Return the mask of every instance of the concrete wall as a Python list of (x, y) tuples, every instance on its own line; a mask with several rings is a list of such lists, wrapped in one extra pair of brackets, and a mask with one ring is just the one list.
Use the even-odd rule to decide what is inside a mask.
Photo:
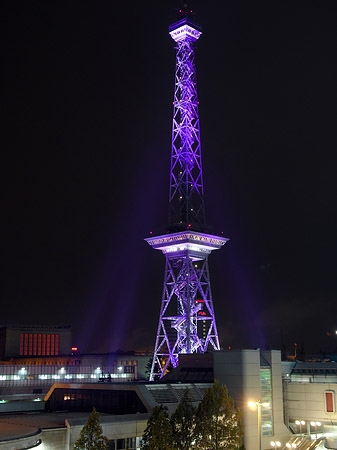
[[(253, 409), (248, 406), (249, 401), (261, 400), (260, 361), (260, 349), (250, 349), (248, 350), (235, 350), (219, 352), (214, 352), (214, 374), (215, 378), (228, 387), (229, 394), (234, 398), (236, 406), (242, 411), (244, 427), (244, 443), (247, 450), (255, 450), (258, 446), (258, 420), (257, 409)], [(270, 442), (273, 440), (279, 440), (284, 446), (290, 437), (290, 433), (283, 423), (283, 403), (282, 380), (281, 356), (279, 351), (261, 351), (262, 355), (271, 366), (272, 388), (273, 426), (273, 435), (262, 437), (262, 449), (271, 449)]]
[(252, 411), (248, 406), (248, 401), (254, 401), (260, 398), (261, 393), (260, 388), (260, 354), (258, 350), (230, 350), (232, 351), (218, 352), (214, 352), (214, 376), (221, 383), (226, 385), (230, 395), (234, 398), (236, 406), (240, 408), (243, 416), (244, 432), (244, 443), (247, 450), (256, 450), (258, 443), (258, 434), (257, 415), (256, 411)]
[(61, 427), (63, 428), (59, 428), (43, 429), (41, 439), (42, 439), (42, 443), (41, 447), (38, 447), (38, 450), (67, 450), (67, 433), (68, 431), (66, 427)]
[(278, 440), (284, 445), (290, 438), (291, 434), (284, 423), (284, 413), (283, 392), (282, 375), (281, 352), (276, 350), (272, 350), (268, 351), (261, 351), (261, 354), (271, 366), (272, 389), (273, 421), (274, 436), (264, 438), (265, 445), (270, 449), (270, 441), (274, 440)]
[(69, 354), (71, 350), (71, 332), (70, 328), (66, 327), (25, 327), (4, 327), (6, 337), (5, 342), (5, 351), (4, 358), (19, 357), (20, 355), (20, 335), (21, 333), (54, 334), (60, 334), (59, 347), (59, 354)]
[(286, 397), (288, 418), (290, 422), (295, 422), (295, 420), (304, 420), (307, 422), (313, 421), (328, 422), (337, 424), (337, 412), (326, 412), (325, 403), (325, 391), (332, 391), (337, 393), (337, 384), (325, 383), (309, 383), (287, 382), (284, 385)]
[[(17, 439), (13, 439), (4, 441), (0, 441), (0, 450), (18, 450), (22, 449), (31, 448), (42, 438), (42, 432), (40, 431), (33, 435), (34, 436), (22, 437)], [(40, 444), (39, 449), (40, 450), (44, 450)]]
[(17, 328), (8, 327), (6, 330), (6, 338), (5, 353), (5, 357), (7, 358), (13, 356), (20, 356), (20, 332), (21, 330)]

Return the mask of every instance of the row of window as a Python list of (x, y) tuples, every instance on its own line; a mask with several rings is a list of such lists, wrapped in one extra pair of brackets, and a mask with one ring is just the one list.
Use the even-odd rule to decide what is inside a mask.
[(59, 344), (60, 334), (51, 334), (29, 333), (20, 333), (20, 356), (50, 356), (59, 355)]
[(293, 369), (291, 374), (294, 375), (299, 374), (303, 374), (322, 375), (337, 375), (337, 368), (335, 369), (320, 369), (316, 368), (318, 369)]
[[(86, 379), (99, 380), (103, 377), (99, 374), (68, 374), (64, 375), (60, 374), (42, 374), (34, 375), (17, 374), (13, 375), (0, 375), (0, 385), (2, 381), (22, 381), (29, 380), (27, 381), (36, 380), (57, 380)], [(108, 375), (110, 379), (130, 378), (130, 380), (133, 376), (129, 373), (113, 373)]]
[(79, 360), (69, 360), (71, 361), (57, 360), (59, 361), (53, 360), (48, 361), (42, 360), (31, 360), (27, 359), (27, 360), (22, 361), (18, 361), (17, 360), (16, 365), (38, 366), (42, 366), (46, 365), (51, 366), (69, 366), (80, 365), (81, 361)]
[(132, 450), (140, 450), (141, 446), (141, 437), (133, 437), (131, 438), (124, 439), (110, 440), (109, 443), (109, 450), (127, 450), (125, 449)]
[[(30, 359), (26, 359), (28, 360), (17, 361), (16, 365), (34, 365), (32, 366), (39, 365), (37, 366), (44, 365), (58, 365), (62, 366), (73, 365), (81, 365), (81, 360), (49, 360)], [(137, 361), (129, 361), (125, 360), (123, 361), (119, 360), (115, 360), (108, 363), (115, 366), (121, 366), (119, 365), (128, 366), (135, 366), (137, 365)], [(47, 355), (41, 355), (44, 356), (49, 356)]]

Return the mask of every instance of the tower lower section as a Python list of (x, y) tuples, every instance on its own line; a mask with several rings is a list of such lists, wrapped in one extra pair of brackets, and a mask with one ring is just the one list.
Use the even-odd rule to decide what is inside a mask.
[(177, 367), (179, 354), (193, 353), (197, 352), (204, 353), (210, 348), (216, 350), (220, 349), (211, 291), (208, 264), (208, 256), (212, 251), (220, 248), (226, 243), (227, 239), (201, 233), (187, 231), (145, 239), (153, 248), (161, 250), (165, 254), (166, 262), (162, 301), (150, 379), (152, 381), (163, 376), (169, 367)]

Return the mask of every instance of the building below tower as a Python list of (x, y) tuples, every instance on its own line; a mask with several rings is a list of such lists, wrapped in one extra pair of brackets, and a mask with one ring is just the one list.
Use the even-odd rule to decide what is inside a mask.
[[(259, 401), (264, 404), (261, 411), (261, 450), (279, 449), (284, 450), (292, 449), (307, 450), (330, 448), (337, 449), (337, 414), (336, 410), (337, 368), (336, 362), (281, 362), (281, 351), (250, 349), (221, 351), (203, 354), (181, 355), (179, 365), (157, 383), (130, 381), (126, 383), (107, 382), (99, 383), (97, 379), (79, 379), (70, 383), (64, 379), (58, 379), (39, 402), (31, 402), (30, 412), (35, 410), (34, 414), (15, 415), (12, 407), (14, 402), (3, 401), (4, 390), (0, 389), (0, 450), (11, 448), (22, 449), (40, 445), (41, 449), (56, 450), (62, 449), (71, 450), (94, 404), (102, 415), (101, 420), (104, 433), (111, 442), (111, 448), (122, 450), (131, 449), (140, 450), (140, 442), (149, 417), (154, 407), (161, 404), (167, 406), (170, 414), (174, 412), (186, 388), (189, 389), (192, 402), (196, 406), (200, 403), (207, 388), (217, 379), (221, 384), (225, 384), (237, 407), (241, 408), (244, 425), (244, 445), (247, 450), (256, 450), (258, 446), (258, 434), (259, 426), (257, 409), (252, 409), (249, 404)], [(16, 396), (25, 389), (25, 384), (17, 384)], [(11, 432), (8, 428), (9, 421), (14, 427)], [(2, 435), (6, 430), (7, 438)], [(36, 434), (32, 438), (33, 429)]]
[(0, 328), (0, 361), (6, 360), (12, 357), (33, 356), (53, 356), (71, 354), (71, 330), (70, 326), (64, 326), (48, 327), (44, 326), (40, 327), (14, 326), (6, 326)]

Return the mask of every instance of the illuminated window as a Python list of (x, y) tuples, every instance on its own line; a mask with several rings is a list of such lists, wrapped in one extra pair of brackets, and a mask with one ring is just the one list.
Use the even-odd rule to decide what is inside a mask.
[(41, 354), (42, 350), (42, 335), (40, 334), (38, 334), (38, 353), (37, 353), (40, 357), (42, 353)]
[(60, 336), (58, 333), (55, 337), (55, 355), (59, 355), (59, 340)]
[(270, 367), (261, 367), (260, 370), (261, 397), (261, 402), (269, 403), (269, 407), (262, 407), (261, 412), (261, 430), (263, 436), (268, 436), (273, 435), (273, 429), (272, 406), (272, 394), (271, 375), (271, 371)]
[(28, 355), (32, 355), (33, 347), (33, 335), (31, 332), (29, 335), (29, 344)]
[(47, 334), (47, 344), (46, 353), (49, 357), (51, 353), (50, 352), (50, 334)]
[(34, 334), (33, 337), (33, 354), (34, 356), (37, 355), (37, 334)]
[(43, 344), (42, 351), (42, 355), (46, 355), (46, 334), (43, 334)]
[(325, 391), (325, 408), (326, 412), (331, 413), (335, 412), (335, 398), (334, 391)]
[(27, 355), (28, 353), (28, 334), (25, 334), (24, 337), (24, 355)]
[(54, 355), (55, 345), (55, 336), (53, 333), (51, 336), (51, 353), (49, 354)]
[(24, 353), (24, 333), (21, 333), (20, 336), (20, 355), (23, 355)]

